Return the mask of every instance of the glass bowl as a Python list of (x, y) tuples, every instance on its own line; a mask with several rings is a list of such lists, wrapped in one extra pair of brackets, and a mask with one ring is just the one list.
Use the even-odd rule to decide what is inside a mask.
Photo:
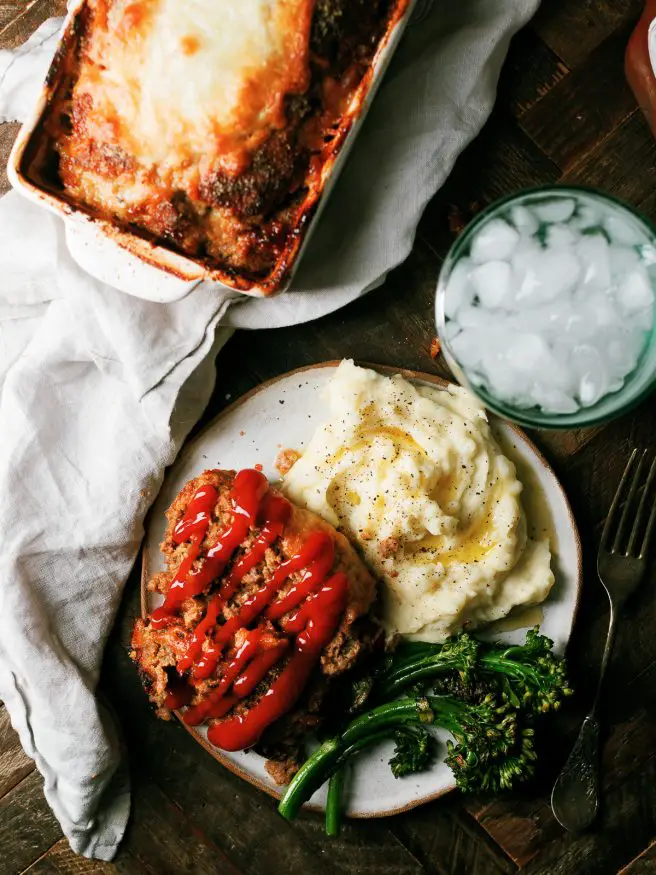
[(535, 204), (550, 198), (575, 198), (578, 204), (596, 205), (638, 228), (646, 239), (646, 250), (654, 255), (651, 264), (644, 262), (652, 290), (656, 289), (656, 228), (646, 219), (626, 204), (597, 190), (574, 186), (548, 186), (524, 190), (495, 202), (478, 214), (453, 243), (442, 266), (438, 280), (435, 303), (437, 331), (446, 360), (458, 382), (475, 394), (488, 409), (501, 416), (524, 426), (541, 429), (570, 429), (591, 426), (614, 418), (636, 406), (656, 388), (656, 305), (654, 305), (651, 329), (647, 333), (637, 364), (617, 390), (603, 395), (593, 405), (580, 407), (576, 412), (550, 413), (537, 406), (516, 405), (496, 396), (490, 386), (486, 386), (480, 375), (465, 367), (456, 355), (450, 341), (445, 304), (448, 284), (455, 267), (465, 258), (469, 257), (473, 241), (486, 224), (495, 218), (508, 217), (513, 207)]

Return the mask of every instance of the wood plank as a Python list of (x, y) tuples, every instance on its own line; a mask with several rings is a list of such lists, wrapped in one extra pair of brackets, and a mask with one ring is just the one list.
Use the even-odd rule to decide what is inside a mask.
[(9, 190), (10, 186), (7, 174), (7, 163), (12, 146), (20, 127), (19, 123), (2, 123), (0, 126), (0, 197)]
[(43, 21), (50, 17), (63, 15), (66, 11), (66, 0), (30, 0), (20, 3), (21, 8), (16, 15), (8, 16), (7, 21), (0, 25), (0, 39), (2, 48), (9, 49), (14, 48), (26, 41), (33, 31), (37, 29)]
[(473, 812), (479, 821), (504, 848), (524, 872), (545, 875), (580, 872), (616, 872), (630, 856), (645, 845), (653, 833), (653, 817), (656, 812), (656, 797), (647, 790), (656, 777), (656, 760), (653, 753), (656, 740), (656, 721), (648, 718), (646, 710), (613, 728), (605, 744), (602, 766), (603, 806), (599, 821), (590, 831), (580, 835), (567, 834), (555, 820), (550, 808), (548, 795), (515, 801), (510, 812), (508, 803), (495, 801)]
[(133, 858), (125, 851), (120, 852), (118, 859), (111, 863), (88, 859), (73, 853), (67, 840), (61, 839), (41, 857), (25, 871), (23, 875), (69, 875), (111, 875), (146, 875), (147, 871)]
[(2, 33), (3, 29), (7, 27), (23, 10), (31, 4), (39, 1), (37, 0), (3, 0), (0, 4), (0, 36)]
[(33, 771), (0, 800), (0, 848), (2, 848), (2, 871), (8, 874), (20, 872), (52, 846), (62, 835), (60, 827), (46, 802), (43, 792), (43, 781), (38, 772)]
[(645, 850), (618, 873), (618, 875), (652, 875), (656, 870), (656, 839)]
[(541, 5), (532, 23), (531, 27), (558, 56), (568, 65), (574, 67), (581, 65), (590, 54), (608, 37), (619, 29), (635, 22), (643, 8), (643, 0), (555, 0), (550, 0)]
[(239, 875), (239, 871), (232, 863), (227, 855), (190, 822), (180, 808), (173, 803), (152, 781), (137, 773), (132, 789), (133, 803), (131, 818), (121, 851), (121, 857), (126, 852), (147, 870), (157, 872), (183, 872), (195, 875)]
[(488, 834), (467, 813), (462, 811), (462, 800), (457, 794), (444, 799), (438, 800), (394, 818), (391, 825), (392, 830), (420, 861), (427, 875), (510, 875), (516, 871), (516, 866), (489, 838)]
[(626, 201), (652, 220), (656, 219), (656, 143), (642, 112), (636, 109), (621, 125), (617, 127), (604, 143), (596, 147), (575, 167), (563, 176), (563, 182), (588, 185), (609, 192)]
[(542, 98), (571, 71), (566, 65), (531, 28), (524, 28), (513, 39), (499, 80), (497, 103), (510, 109), (515, 118), (519, 118)]
[(0, 798), (2, 797), (35, 769), (34, 763), (24, 752), (20, 744), (17, 734), (13, 728), (6, 708), (1, 704), (0, 709)]
[(543, 152), (564, 171), (568, 170), (635, 111), (636, 105), (635, 99), (626, 82), (623, 71), (624, 55), (628, 33), (625, 28), (610, 37), (592, 53), (584, 65), (574, 70), (557, 84), (521, 118), (521, 126)]
[(555, 460), (566, 461), (579, 452), (602, 431), (605, 426), (601, 425), (588, 428), (563, 431), (536, 430), (532, 429), (527, 430), (528, 435), (545, 454), (549, 460)]

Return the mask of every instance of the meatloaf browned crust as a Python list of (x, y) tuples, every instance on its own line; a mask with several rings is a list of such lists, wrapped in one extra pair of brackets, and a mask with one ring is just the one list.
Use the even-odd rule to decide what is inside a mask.
[[(280, 78), (279, 92), (266, 95), (266, 107), (279, 103), (279, 111), (260, 126), (263, 112), (251, 112), (259, 127), (238, 132), (239, 149), (227, 141), (225, 131), (188, 150), (183, 158), (171, 154), (170, 161), (138, 147), (139, 141), (115, 96), (117, 87), (134, 90), (129, 102), (147, 108), (153, 104), (134, 73), (125, 74), (113, 57), (123, 58), (128, 38), (131, 52), (152, 51), (147, 39), (157, 26), (158, 0), (87, 0), (77, 21), (75, 56), (68, 59), (67, 76), (47, 114), (45, 125), (51, 157), (58, 163), (57, 175), (66, 197), (98, 216), (111, 219), (235, 277), (244, 277), (239, 289), (267, 279), (280, 269), (283, 254), (298, 226), (307, 192), (320, 182), (323, 167), (342, 144), (334, 142), (351, 101), (371, 67), (378, 45), (407, 4), (407, 0), (296, 0), (299, 9), (297, 28), (303, 51), (289, 52), (290, 76)], [(181, 31), (175, 52), (192, 57), (204, 47)], [(264, 87), (257, 81), (251, 92), (261, 94)], [(262, 82), (273, 81), (265, 65)], [(212, 68), (202, 74), (212, 78)]]
[[(267, 729), (257, 748), (271, 759), (267, 769), (277, 782), (287, 782), (294, 773), (302, 747), (302, 739), (309, 729), (317, 728), (322, 719), (322, 706), (330, 689), (332, 679), (349, 671), (368, 650), (375, 635), (368, 613), (377, 593), (375, 581), (345, 537), (316, 515), (292, 504), (290, 516), (281, 535), (267, 550), (262, 561), (248, 573), (223, 609), (220, 621), (234, 615), (248, 597), (261, 588), (283, 561), (297, 554), (311, 532), (327, 532), (334, 543), (335, 556), (331, 575), (342, 570), (348, 577), (348, 594), (346, 607), (332, 639), (325, 648), (302, 696), (291, 711)], [(131, 643), (131, 656), (138, 664), (144, 685), (159, 717), (169, 720), (171, 713), (166, 704), (167, 695), (179, 680), (176, 664), (185, 654), (195, 628), (205, 615), (209, 599), (216, 592), (234, 564), (247, 552), (261, 532), (257, 527), (250, 529), (248, 536), (218, 580), (214, 580), (207, 592), (183, 602), (177, 615), (163, 628), (154, 628), (148, 617), (136, 620)], [(230, 492), (236, 472), (220, 470), (208, 470), (186, 484), (167, 512), (168, 525), (161, 547), (168, 569), (155, 575), (148, 582), (148, 590), (166, 595), (189, 548), (189, 543), (176, 544), (174, 531), (200, 486), (210, 484), (218, 489), (218, 500), (196, 562), (200, 567), (209, 548), (232, 521), (233, 515)], [(238, 631), (211, 676), (195, 682), (191, 705), (199, 704), (217, 686), (241, 638)], [(285, 667), (284, 659), (274, 667), (249, 697), (242, 700), (223, 719), (228, 719), (253, 707)], [(282, 634), (281, 621), (260, 620), (265, 626), (265, 634), (274, 639)], [(282, 597), (300, 579), (302, 572), (294, 572), (287, 578), (277, 594)]]

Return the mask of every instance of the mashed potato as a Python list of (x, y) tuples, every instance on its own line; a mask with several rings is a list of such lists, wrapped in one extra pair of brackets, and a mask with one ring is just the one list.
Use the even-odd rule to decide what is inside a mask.
[(554, 582), (548, 539), (529, 540), (520, 495), (522, 488), (512, 463), (503, 455), (492, 435), (483, 409), (472, 395), (459, 388), (440, 389), (413, 385), (399, 376), (388, 378), (344, 360), (327, 387), (328, 421), (317, 429), (304, 453), (285, 477), (283, 488), (294, 501), (311, 509), (349, 536), (384, 583), (383, 618), (387, 631), (439, 642), (454, 632), (500, 619), (516, 606), (538, 604), (546, 598)]

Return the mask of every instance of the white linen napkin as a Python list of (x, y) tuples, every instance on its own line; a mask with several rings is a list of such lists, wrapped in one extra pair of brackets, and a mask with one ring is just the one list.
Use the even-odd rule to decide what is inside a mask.
[[(124, 285), (122, 255), (106, 248), (72, 258), (63, 221), (12, 192), (0, 200), (0, 673), (0, 692), (24, 747), (45, 778), (45, 794), (75, 852), (109, 861), (115, 853), (130, 813), (127, 781), (117, 779), (119, 758), (115, 727), (95, 696), (103, 648), (141, 539), (143, 518), (181, 444), (208, 401), (214, 381), (214, 357), (235, 328), (272, 328), (317, 318), (345, 304), (382, 282), (388, 271), (408, 255), (422, 209), (446, 177), (460, 151), (477, 134), (492, 107), (498, 75), (511, 36), (533, 15), (539, 0), (466, 0), (447, 4), (419, 2), (421, 21), (408, 29), (298, 273), (292, 290), (272, 300), (247, 299), (207, 283), (166, 305), (136, 298), (116, 290)], [(52, 19), (15, 53), (0, 52), (0, 121), (25, 118), (34, 102), (61, 24)], [(157, 299), (160, 273), (142, 273), (145, 293)]]

